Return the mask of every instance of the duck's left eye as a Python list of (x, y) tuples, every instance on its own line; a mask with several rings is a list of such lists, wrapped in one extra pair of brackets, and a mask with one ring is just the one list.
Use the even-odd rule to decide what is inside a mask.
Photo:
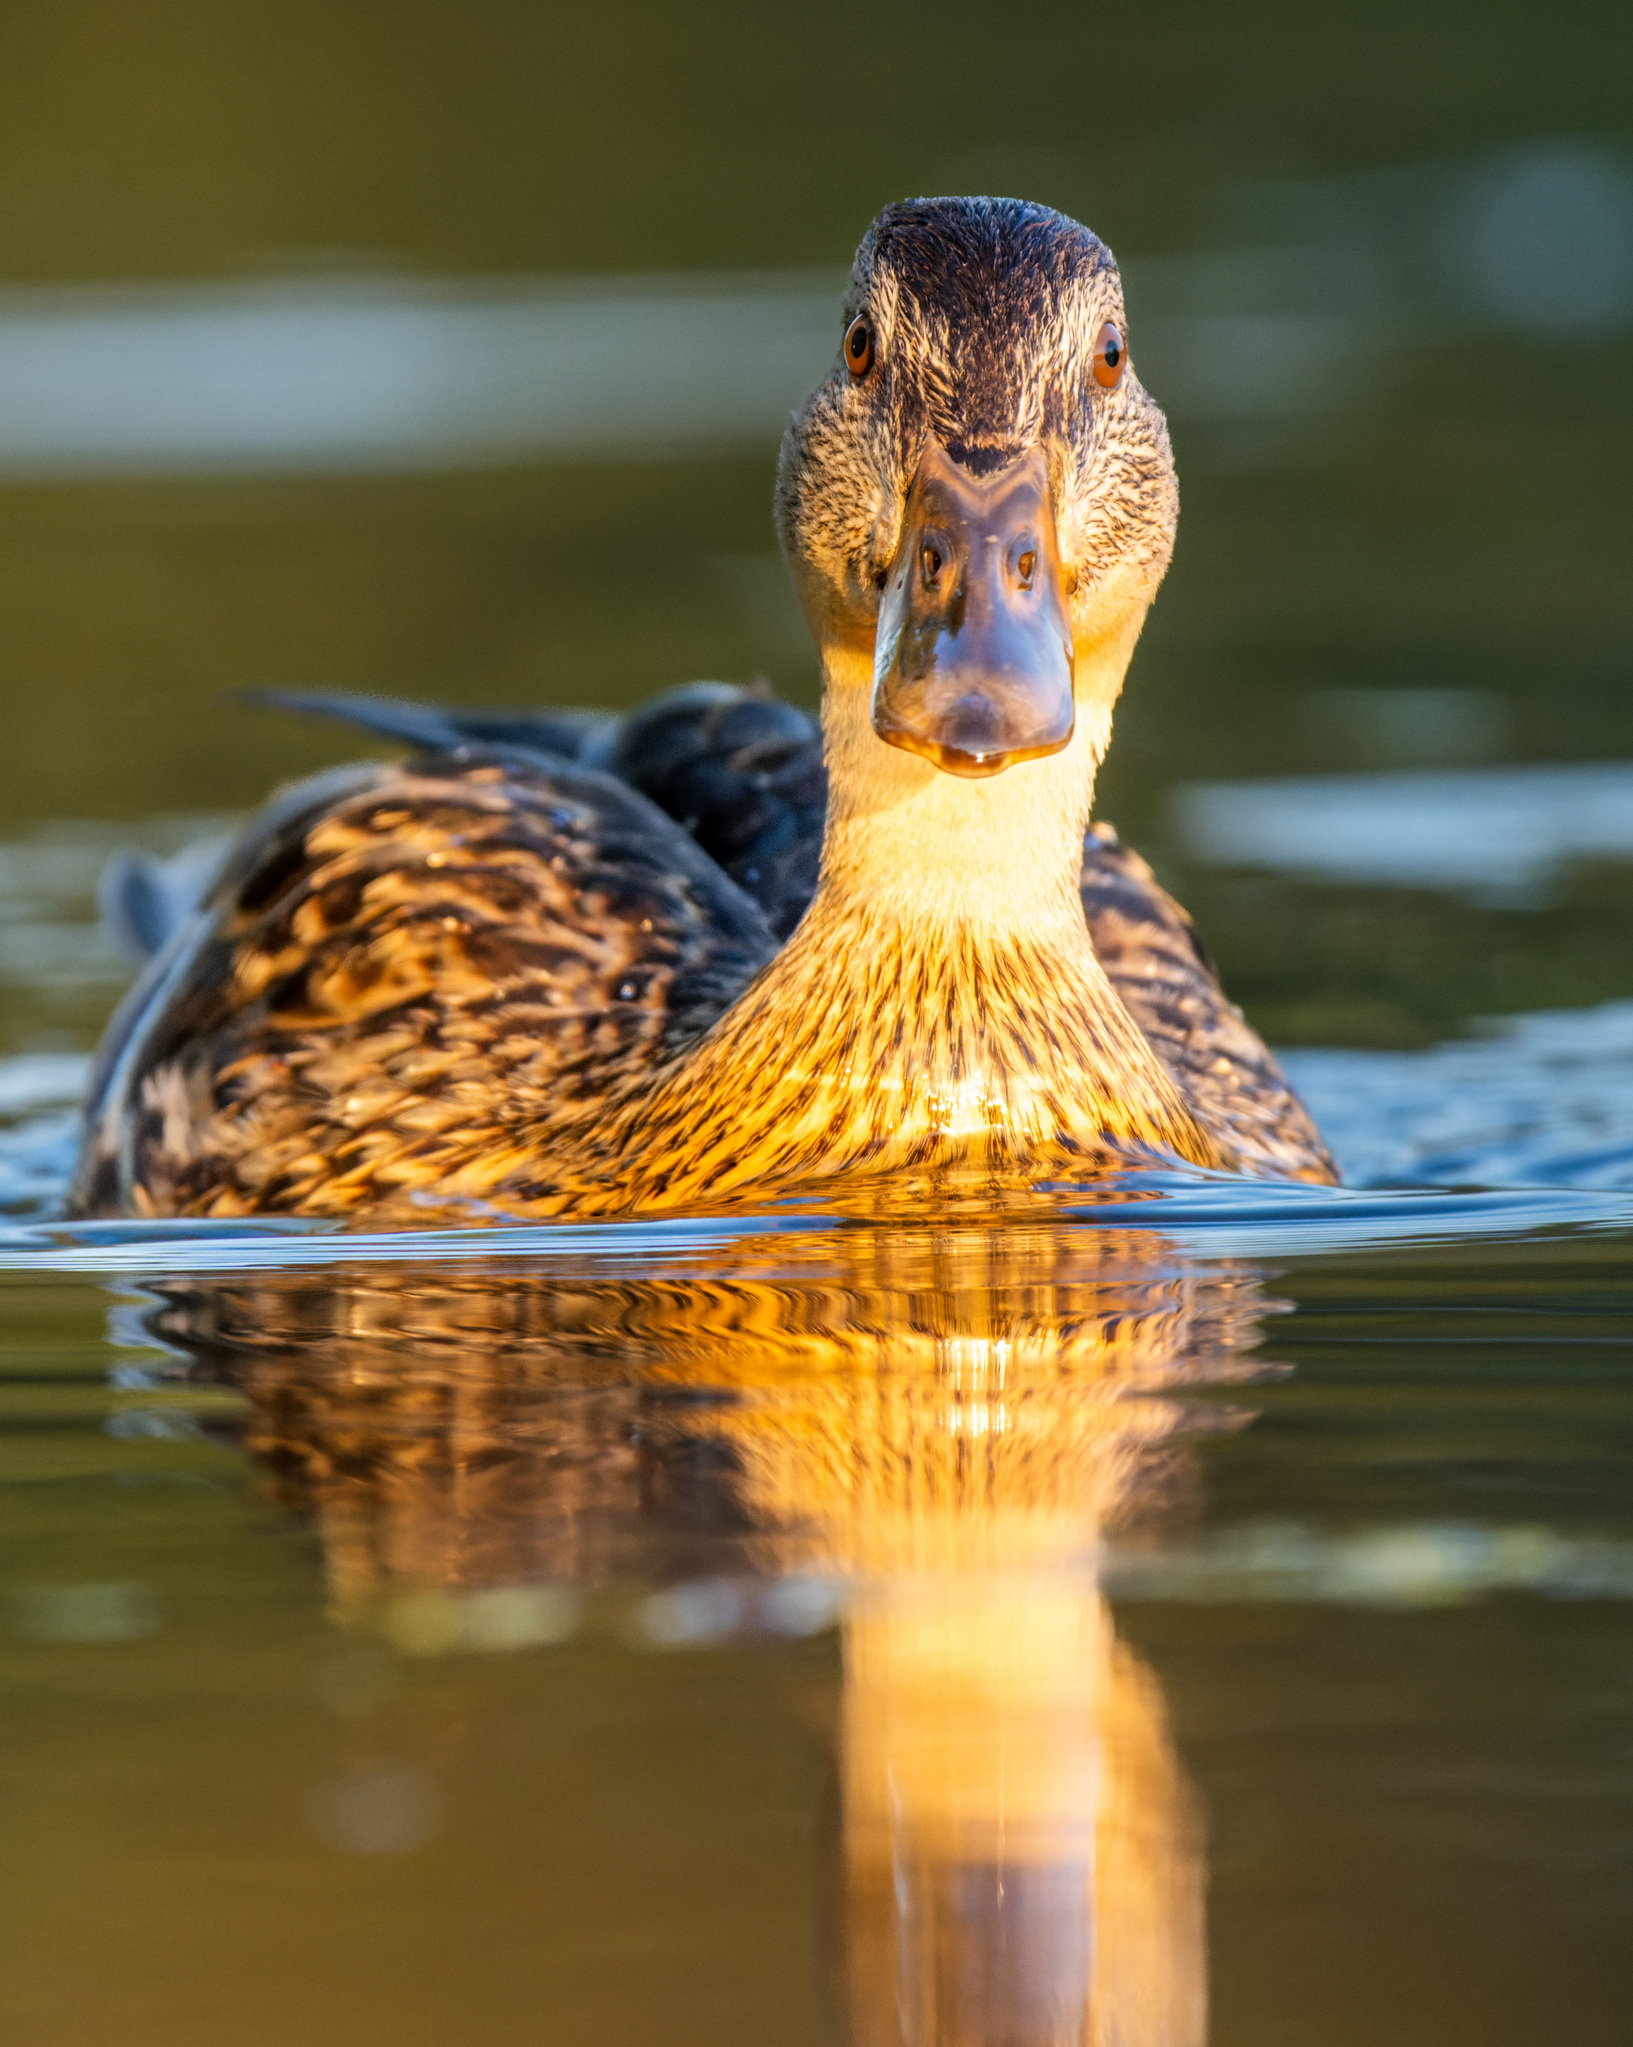
[(1127, 352), (1124, 338), (1118, 326), (1108, 321), (1102, 325), (1097, 336), (1093, 355), (1092, 372), (1096, 383), (1106, 389), (1114, 388), (1120, 380), (1126, 362)]
[(859, 379), (867, 374), (874, 360), (875, 346), (873, 330), (866, 316), (860, 315), (852, 321), (845, 334), (843, 345), (843, 355), (848, 369), (853, 377)]

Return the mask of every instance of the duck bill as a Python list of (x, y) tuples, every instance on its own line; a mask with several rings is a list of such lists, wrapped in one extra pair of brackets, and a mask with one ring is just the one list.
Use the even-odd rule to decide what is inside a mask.
[(871, 716), (877, 736), (960, 776), (983, 777), (1067, 746), (1074, 730), (1073, 648), (1046, 461), (1037, 447), (992, 477), (977, 477), (932, 443), (919, 464), (909, 495), (902, 539), (880, 607)]

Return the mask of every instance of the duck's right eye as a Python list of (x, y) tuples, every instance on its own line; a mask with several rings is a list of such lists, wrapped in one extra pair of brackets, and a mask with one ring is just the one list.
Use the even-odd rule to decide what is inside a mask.
[(865, 315), (859, 315), (852, 321), (845, 334), (843, 345), (843, 355), (848, 369), (853, 377), (859, 379), (867, 374), (873, 363), (875, 350), (873, 330)]
[(926, 584), (933, 584), (940, 573), (943, 565), (943, 558), (939, 549), (932, 543), (926, 543), (921, 548), (920, 560), (922, 573)]
[(1096, 339), (1092, 361), (1092, 372), (1095, 382), (1105, 389), (1113, 389), (1121, 379), (1127, 355), (1125, 340), (1117, 325), (1108, 321), (1101, 326)]

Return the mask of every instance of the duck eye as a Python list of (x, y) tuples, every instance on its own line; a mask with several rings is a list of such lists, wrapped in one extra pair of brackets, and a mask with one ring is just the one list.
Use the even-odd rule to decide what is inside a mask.
[(852, 321), (845, 334), (843, 345), (843, 355), (848, 369), (853, 377), (859, 379), (866, 375), (874, 360), (875, 348), (873, 329), (865, 316), (859, 316)]
[(1106, 389), (1114, 388), (1120, 380), (1126, 361), (1126, 345), (1120, 329), (1113, 323), (1108, 321), (1102, 325), (1097, 336), (1093, 355), (1092, 372), (1096, 383)]
[(1036, 555), (1034, 551), (1028, 550), (1019, 555), (1016, 566), (1019, 577), (1024, 586), (1030, 586), (1035, 572), (1036, 564)]
[(922, 546), (920, 559), (923, 576), (927, 584), (933, 583), (939, 575), (943, 565), (943, 555), (934, 543), (926, 543)]

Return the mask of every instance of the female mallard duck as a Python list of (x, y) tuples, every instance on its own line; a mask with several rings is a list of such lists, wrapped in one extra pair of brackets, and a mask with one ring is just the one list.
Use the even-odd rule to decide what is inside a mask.
[(1185, 917), (1112, 834), (1087, 828), (1094, 781), (1133, 646), (1171, 553), (1178, 499), (1164, 419), (1128, 364), (1118, 270), (1094, 234), (1048, 209), (1012, 201), (941, 198), (888, 207), (857, 254), (838, 362), (784, 437), (776, 495), (779, 532), (822, 656), (824, 755), (799, 712), (739, 691), (685, 690), (630, 720), (463, 718), (409, 706), (363, 705), (361, 718), (418, 747), (412, 759), (321, 774), (280, 796), (232, 851), (205, 899), (172, 930), (109, 1030), (93, 1080), (74, 1207), (83, 1214), (302, 1214), (390, 1222), (691, 1209), (850, 1184), (1016, 1187), (1145, 1157), (1328, 1182), (1337, 1174), (1267, 1050), (1226, 1001)]

